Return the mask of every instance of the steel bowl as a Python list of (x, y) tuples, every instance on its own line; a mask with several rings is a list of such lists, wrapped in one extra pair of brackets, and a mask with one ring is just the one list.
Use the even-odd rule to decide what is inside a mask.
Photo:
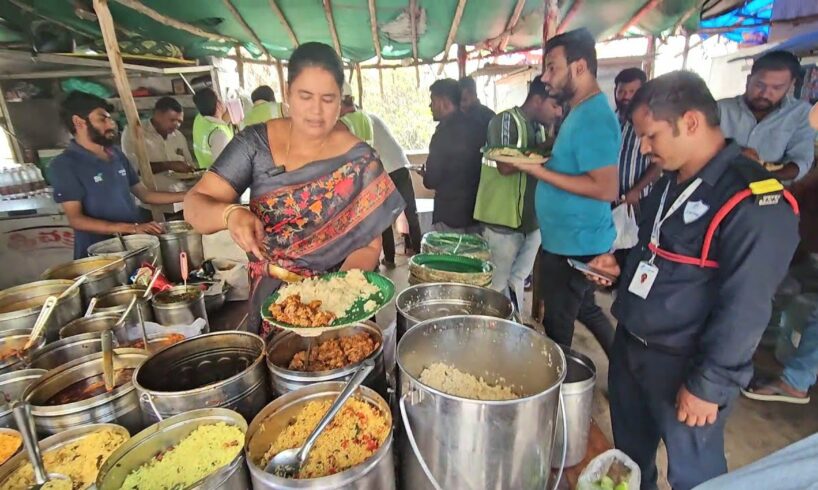
[[(144, 428), (137, 395), (132, 382), (128, 382), (108, 392), (79, 401), (60, 405), (45, 405), (51, 398), (74, 384), (86, 379), (103, 375), (103, 353), (96, 353), (77, 359), (49, 372), (34, 383), (25, 391), (24, 397), (32, 406), (32, 413), (37, 431), (42, 434), (53, 434), (68, 429), (92, 423), (116, 423), (125, 427), (132, 433)], [(148, 357), (142, 349), (115, 349), (113, 358), (114, 370), (135, 369)]]
[[(102, 466), (97, 478), (96, 485), (97, 490), (119, 490), (124, 482), (127, 475), (150, 461), (157, 455), (176, 445), (199, 426), (223, 422), (230, 425), (239, 427), (243, 432), (247, 433), (247, 424), (241, 415), (231, 410), (220, 408), (206, 408), (186, 412), (161, 421), (143, 430), (117, 449)], [(244, 454), (241, 450), (231, 463), (224, 467), (218, 469), (187, 490), (245, 490), (250, 488)]]
[[(210, 315), (220, 310), (225, 304), (227, 295), (230, 289), (230, 285), (224, 281), (221, 293), (215, 294), (207, 294), (207, 291), (203, 291), (203, 297), (206, 311), (208, 315)], [(196, 285), (206, 285), (208, 289), (220, 281), (204, 281), (196, 283)]]
[[(84, 305), (88, 305), (91, 299), (118, 286), (126, 284), (128, 279), (127, 269), (125, 261), (121, 261), (103, 270), (91, 274), (84, 283), (80, 286), (80, 290)], [(106, 265), (111, 264), (118, 259), (108, 257), (87, 257), (56, 266), (48, 269), (42, 275), (42, 279), (62, 279), (73, 280), (82, 275), (86, 274)]]
[(16, 428), (16, 424), (12, 415), (11, 403), (22, 399), (23, 394), (27, 387), (44, 375), (47, 371), (43, 369), (23, 369), (0, 375), (0, 427), (7, 428)]
[[(204, 295), (201, 289), (192, 283), (188, 285), (180, 285), (172, 287), (153, 296), (151, 303), (156, 321), (158, 323), (165, 326), (176, 325), (191, 325), (196, 319), (202, 318), (208, 323), (208, 317), (205, 305)], [(163, 299), (169, 296), (185, 293), (194, 293), (195, 297), (187, 301), (170, 303), (163, 302)], [(205, 332), (209, 332), (209, 322), (206, 327)]]
[(150, 294), (147, 299), (143, 297), (147, 288), (133, 285), (125, 285), (114, 288), (107, 292), (97, 296), (97, 302), (94, 313), (113, 313), (120, 314), (124, 313), (135, 295), (138, 298), (135, 307), (131, 311), (125, 320), (131, 323), (138, 323), (138, 318), (137, 307), (141, 310), (143, 321), (153, 321), (153, 310), (150, 304)]
[(182, 281), (181, 269), (179, 261), (179, 256), (182, 251), (186, 252), (188, 259), (188, 266), (191, 271), (200, 268), (204, 260), (202, 235), (193, 230), (192, 226), (184, 221), (170, 221), (163, 224), (164, 232), (159, 235), (161, 253), (165, 263), (164, 271), (169, 280), (177, 283)]
[(160, 248), (160, 241), (156, 236), (144, 234), (134, 234), (121, 237), (125, 241), (126, 251), (123, 251), (120, 241), (116, 237), (98, 242), (88, 247), (87, 251), (90, 256), (108, 256), (119, 257), (124, 255), (128, 252), (147, 247), (147, 250), (125, 259), (127, 272), (131, 274), (144, 262), (151, 263), (155, 258), (157, 266), (163, 266)]
[[(13, 349), (21, 350), (28, 341), (32, 329), (17, 329), (0, 332), (0, 356), (8, 352)], [(14, 353), (0, 360), (0, 374), (6, 373), (26, 368), (25, 360)], [(29, 352), (33, 352), (41, 348), (46, 344), (46, 338), (41, 336)]]
[(42, 348), (33, 353), (30, 364), (31, 368), (50, 370), (54, 369), (78, 358), (103, 351), (102, 350), (101, 335), (101, 331), (97, 332), (89, 332), (70, 336), (48, 344)]
[(105, 330), (115, 329), (122, 313), (95, 313), (90, 316), (79, 318), (62, 327), (59, 331), (59, 338), (64, 339), (74, 336), (93, 332), (99, 334)]
[[(25, 284), (7, 289), (0, 292), (0, 332), (15, 329), (32, 329), (44, 303), (49, 296), (58, 296), (74, 283), (69, 280), (45, 280)], [(82, 314), (83, 306), (79, 289), (58, 301), (50, 317), (46, 323), (46, 337), (48, 341), (57, 340), (59, 328)]]

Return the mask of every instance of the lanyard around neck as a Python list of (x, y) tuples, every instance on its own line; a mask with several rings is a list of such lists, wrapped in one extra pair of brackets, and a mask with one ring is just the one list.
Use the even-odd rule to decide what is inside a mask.
[(676, 199), (662, 217), (662, 212), (665, 205), (671, 183), (672, 182), (668, 181), (661, 198), (658, 210), (655, 217), (651, 235), (651, 243), (658, 248), (659, 243), (661, 228), (664, 222), (684, 204), (698, 188), (702, 182), (702, 178), (697, 178), (687, 186), (687, 187)]

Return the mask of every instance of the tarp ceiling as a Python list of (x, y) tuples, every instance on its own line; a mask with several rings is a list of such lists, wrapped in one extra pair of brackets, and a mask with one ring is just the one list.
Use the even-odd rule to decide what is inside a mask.
[[(330, 4), (343, 57), (354, 63), (374, 58), (376, 52), (370, 28), (370, 1), (375, 5), (379, 39), (384, 59), (412, 58), (412, 48), (408, 31), (408, 0), (141, 0), (142, 4), (164, 15), (230, 39), (226, 42), (208, 40), (154, 20), (126, 6), (119, 0), (108, 0), (120, 37), (136, 35), (149, 39), (166, 41), (181, 47), (187, 58), (225, 54), (239, 42), (256, 55), (268, 53), (274, 57), (286, 59), (295, 47), (284, 26), (289, 25), (299, 42), (318, 41), (333, 45), (323, 4)], [(86, 41), (100, 36), (90, 0), (0, 0), (0, 16), (23, 32), (27, 32), (31, 22), (45, 18), (55, 20), (87, 35)], [(576, 3), (575, 13), (565, 29), (587, 26), (600, 40), (614, 36), (646, 4), (646, 0), (562, 0), (558, 2), (563, 18)], [(518, 0), (468, 0), (453, 42), (468, 45), (476, 45), (498, 37), (504, 32)], [(419, 59), (429, 60), (443, 52), (459, 0), (416, 0), (420, 10), (417, 47)], [(686, 28), (695, 29), (699, 22), (698, 0), (647, 1), (654, 5), (629, 32), (659, 34), (667, 31), (684, 19)], [(537, 47), (541, 42), (544, 9), (544, 0), (519, 0), (523, 4), (519, 20), (513, 29), (506, 49)], [(252, 36), (226, 5), (230, 3), (262, 43), (264, 53), (255, 46)], [(734, 3), (734, 0), (707, 0), (711, 4)], [(276, 15), (272, 5), (277, 5), (283, 13), (284, 21)], [(35, 13), (20, 9), (20, 4), (30, 7)]]

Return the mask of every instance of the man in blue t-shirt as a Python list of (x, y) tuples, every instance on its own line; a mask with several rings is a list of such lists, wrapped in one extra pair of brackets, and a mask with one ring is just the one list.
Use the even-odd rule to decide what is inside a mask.
[(81, 92), (71, 92), (61, 105), (61, 118), (74, 137), (66, 150), (51, 163), (48, 170), (49, 181), (54, 189), (54, 198), (61, 206), (75, 232), (74, 258), (86, 257), (88, 247), (117, 233), (126, 234), (146, 233), (157, 234), (162, 233), (162, 226), (155, 222), (142, 223), (139, 210), (132, 196), (147, 204), (169, 204), (183, 201), (185, 193), (158, 192), (149, 190), (141, 182), (126, 156), (114, 143), (117, 136), (117, 127), (110, 115), (112, 108), (104, 99)]
[(570, 111), (560, 129), (550, 158), (544, 166), (518, 165), (519, 169), (538, 179), (535, 204), (542, 239), (541, 268), (542, 292), (545, 305), (544, 326), (549, 337), (562, 344), (571, 346), (575, 320), (579, 320), (588, 327), (607, 353), (613, 341), (613, 328), (594, 300), (594, 286), (583, 274), (569, 266), (568, 258), (586, 262), (598, 254), (610, 251), (616, 234), (612, 219), (610, 204), (618, 198), (617, 162), (620, 144), (619, 124), (596, 80), (597, 63), (594, 39), (586, 29), (580, 29), (556, 36), (545, 44), (545, 70), (541, 78), (549, 93), (569, 105)]

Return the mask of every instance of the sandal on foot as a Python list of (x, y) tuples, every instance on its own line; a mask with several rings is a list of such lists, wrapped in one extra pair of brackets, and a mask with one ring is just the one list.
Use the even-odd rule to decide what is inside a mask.
[(810, 396), (797, 396), (786, 391), (780, 386), (779, 381), (771, 381), (773, 382), (760, 383), (741, 390), (743, 395), (751, 399), (761, 401), (775, 401), (796, 404), (808, 404), (810, 401)]

